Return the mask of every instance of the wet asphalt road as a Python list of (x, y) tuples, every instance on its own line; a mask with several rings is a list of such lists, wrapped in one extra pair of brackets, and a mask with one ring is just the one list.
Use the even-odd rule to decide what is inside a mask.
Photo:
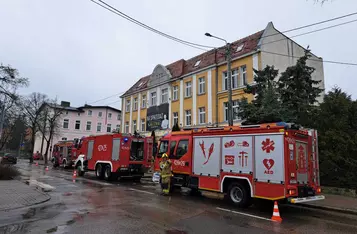
[(282, 224), (271, 222), (272, 207), (267, 209), (260, 209), (253, 207), (246, 209), (237, 209), (220, 200), (187, 195), (179, 191), (168, 197), (158, 196), (158, 187), (154, 185), (148, 180), (144, 180), (140, 183), (134, 183), (129, 180), (125, 181), (107, 182), (97, 180), (92, 173), (86, 174), (84, 178), (77, 178), (75, 182), (72, 181), (72, 172), (61, 169), (51, 169), (47, 173), (42, 166), (29, 165), (25, 162), (19, 162), (18, 166), (23, 174), (23, 179), (36, 179), (41, 182), (54, 186), (55, 190), (49, 193), (52, 197), (50, 201), (36, 206), (0, 213), (0, 233), (152, 233), (169, 233), (173, 234), (186, 233), (288, 233), (357, 233), (357, 216), (290, 206), (279, 206), (283, 220)]

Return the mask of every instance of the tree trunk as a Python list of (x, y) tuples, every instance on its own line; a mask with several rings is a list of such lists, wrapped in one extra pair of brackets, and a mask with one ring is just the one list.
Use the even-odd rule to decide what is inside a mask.
[(48, 161), (48, 155), (49, 149), (51, 142), (51, 141), (53, 137), (53, 132), (50, 132), (49, 134), (48, 141), (46, 138), (46, 148), (44, 157), (45, 161), (45, 165), (47, 165)]

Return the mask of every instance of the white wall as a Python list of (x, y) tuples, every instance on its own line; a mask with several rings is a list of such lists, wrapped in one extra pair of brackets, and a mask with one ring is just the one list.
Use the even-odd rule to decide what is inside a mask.
[[(259, 43), (261, 52), (261, 61), (262, 69), (268, 65), (274, 65), (275, 69), (279, 69), (279, 74), (285, 71), (287, 67), (295, 65), (299, 57), (303, 57), (305, 49), (299, 45), (292, 40), (288, 38), (275, 29), (272, 23), (269, 23), (265, 30)], [(325, 88), (324, 79), (324, 75), (322, 58), (312, 55), (311, 59), (307, 60), (307, 65), (316, 68), (312, 75), (312, 79), (321, 81), (318, 86), (323, 89)], [(264, 51), (287, 55), (288, 56), (283, 56), (264, 52)], [(323, 92), (318, 99), (319, 103), (323, 101)]]

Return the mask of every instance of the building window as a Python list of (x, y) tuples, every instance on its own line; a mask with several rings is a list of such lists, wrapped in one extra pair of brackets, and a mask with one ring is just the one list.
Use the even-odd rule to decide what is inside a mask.
[(139, 98), (135, 97), (133, 103), (133, 109), (135, 112), (138, 108), (138, 99)]
[(108, 119), (111, 119), (112, 117), (112, 113), (108, 113)]
[(116, 131), (118, 131), (119, 133), (120, 129), (120, 125), (118, 123), (116, 126)]
[(168, 101), (168, 89), (166, 88), (164, 89), (162, 89), (161, 94), (161, 103), (167, 103)]
[(146, 95), (143, 95), (142, 98), (142, 108), (146, 108)]
[(247, 73), (245, 64), (244, 66), (241, 66), (240, 68), (241, 78), (242, 84), (243, 86), (247, 85)]
[(64, 141), (67, 141), (67, 137), (62, 137), (63, 142)]
[(107, 124), (107, 132), (110, 133), (111, 131), (111, 124)]
[(65, 115), (68, 115), (68, 111), (67, 112), (66, 110)]
[(156, 92), (152, 92), (151, 95), (151, 106), (153, 106), (157, 104), (157, 96)]
[(203, 124), (206, 123), (205, 114), (206, 114), (205, 111), (205, 107), (201, 107), (198, 109), (199, 115), (199, 124)]
[(135, 120), (133, 120), (133, 132), (132, 130), (133, 134), (137, 129), (137, 121)]
[(81, 113), (77, 113), (78, 116), (81, 116)]
[(80, 130), (80, 120), (76, 120), (75, 125), (75, 130)]
[(141, 130), (142, 132), (146, 131), (145, 128), (145, 119), (141, 119)]
[(101, 132), (102, 123), (98, 122), (100, 123), (97, 123), (97, 132)]
[(69, 119), (64, 119), (63, 123), (63, 127), (64, 129), (68, 129), (69, 125)]
[(129, 122), (125, 122), (125, 133), (129, 133)]
[(98, 112), (98, 117), (102, 117), (102, 112)]
[(91, 121), (87, 121), (86, 126), (86, 131), (91, 131)]
[(202, 60), (200, 60), (196, 61), (196, 63), (194, 65), (194, 67), (200, 66), (199, 65), (201, 61)]
[(125, 108), (126, 112), (130, 112), (130, 100), (126, 100), (126, 110)]
[(205, 93), (205, 79), (206, 78), (202, 77), (198, 79), (199, 85), (199, 87), (198, 94), (202, 94)]
[(178, 86), (177, 85), (173, 87), (173, 101), (179, 100), (178, 99)]
[(187, 82), (184, 84), (186, 85), (185, 88), (185, 97), (191, 97), (192, 89), (192, 85), (191, 81)]
[(191, 110), (186, 110), (185, 113), (185, 125), (187, 126), (191, 126)]
[[(237, 88), (238, 88), (238, 78), (239, 72), (238, 74), (238, 69), (233, 69), (231, 72), (232, 85), (232, 89)], [(227, 74), (229, 73), (225, 72), (223, 74), (223, 85), (222, 83), (223, 90), (228, 90), (228, 79)]]
[(173, 115), (173, 122), (174, 126), (176, 124), (178, 124), (178, 112), (174, 112)]
[[(233, 104), (232, 108), (233, 112), (233, 120), (240, 120), (239, 115), (238, 117), (239, 109), (239, 102), (238, 100), (234, 100), (232, 104)], [(228, 121), (228, 102), (225, 102), (224, 105), (224, 121)]]
[(92, 110), (88, 110), (87, 114), (89, 115), (87, 116), (92, 116)]
[(121, 114), (118, 114), (117, 116), (117, 120), (119, 120), (120, 122), (121, 118)]

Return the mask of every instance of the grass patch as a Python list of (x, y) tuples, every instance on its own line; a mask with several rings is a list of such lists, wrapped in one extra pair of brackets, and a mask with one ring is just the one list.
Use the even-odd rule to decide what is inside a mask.
[(10, 180), (14, 178), (15, 177), (20, 175), (20, 173), (16, 168), (11, 165), (1, 165), (0, 163), (0, 180)]

